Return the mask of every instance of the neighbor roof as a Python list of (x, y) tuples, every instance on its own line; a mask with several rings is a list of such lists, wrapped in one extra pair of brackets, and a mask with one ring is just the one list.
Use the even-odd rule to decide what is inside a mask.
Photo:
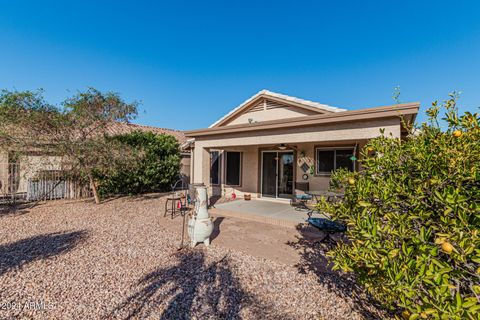
[(221, 118), (208, 127), (212, 128), (223, 123), (228, 119), (238, 113), (251, 103), (256, 100), (260, 98), (273, 98), (282, 100), (288, 103), (293, 103), (297, 105), (317, 109), (321, 111), (329, 113), (334, 112), (341, 112), (347, 110), (312, 101), (290, 96), (283, 94), (273, 92), (264, 89), (260, 91), (256, 94), (248, 99)]
[(177, 140), (180, 145), (185, 144), (186, 140), (185, 134), (181, 131), (172, 129), (161, 128), (150, 126), (121, 122), (115, 122), (110, 125), (107, 129), (107, 133), (110, 135), (116, 135), (127, 134), (135, 131), (150, 132), (157, 134), (165, 134), (174, 136)]

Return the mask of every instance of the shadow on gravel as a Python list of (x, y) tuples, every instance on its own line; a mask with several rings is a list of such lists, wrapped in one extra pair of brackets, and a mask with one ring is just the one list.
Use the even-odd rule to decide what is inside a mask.
[(16, 205), (10, 204), (0, 204), (0, 217), (5, 216), (16, 215), (20, 215), (28, 213), (31, 208), (31, 204), (14, 204)]
[(258, 319), (266, 318), (271, 319), (288, 319), (284, 315), (280, 315), (278, 311), (270, 307), (261, 304), (254, 298), (243, 290), (239, 281), (232, 273), (228, 256), (210, 264), (206, 264), (204, 252), (191, 250), (177, 254), (178, 263), (168, 268), (160, 268), (142, 278), (137, 285), (142, 288), (129, 297), (110, 313), (109, 317), (126, 319), (154, 317), (162, 320), (173, 319), (180, 319), (185, 320), (194, 318), (203, 319), (241, 319), (240, 311), (247, 306)]
[(12, 269), (16, 268), (20, 268), (24, 265), (33, 262), (33, 261), (45, 259), (65, 253), (72, 249), (88, 236), (86, 231), (76, 231), (74, 232), (45, 234), (24, 239), (8, 244), (0, 245), (0, 276)]
[(160, 199), (172, 194), (172, 192), (160, 192), (158, 193), (148, 193), (139, 195), (131, 196), (129, 200), (134, 201), (138, 201), (151, 200)]
[[(335, 241), (336, 235), (334, 240), (320, 241), (325, 237), (322, 233), (310, 226), (298, 225), (296, 229), (300, 233), (297, 237), (297, 241), (286, 243), (298, 251), (301, 257), (301, 261), (296, 266), (301, 273), (312, 272), (317, 276), (319, 283), (323, 284), (340, 296), (344, 298), (351, 299), (354, 303), (355, 310), (361, 314), (366, 319), (381, 319), (380, 315), (372, 310), (376, 309), (383, 313), (385, 310), (369, 296), (365, 292), (355, 281), (351, 276), (332, 270), (332, 266), (325, 254), (336, 245)], [(339, 238), (338, 241), (343, 241)]]
[[(128, 194), (110, 196), (106, 198), (102, 198), (101, 202), (99, 203), (104, 204), (105, 204), (119, 200), (127, 202), (139, 202), (149, 200), (156, 200), (161, 199), (171, 194), (171, 192), (159, 192), (155, 193), (147, 193), (135, 195), (126, 195)], [(94, 203), (93, 200), (92, 203)]]

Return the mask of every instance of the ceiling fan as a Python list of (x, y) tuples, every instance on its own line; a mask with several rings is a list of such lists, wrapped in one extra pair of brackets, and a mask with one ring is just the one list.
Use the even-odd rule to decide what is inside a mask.
[(298, 148), (296, 146), (282, 143), (283, 144), (278, 144), (273, 147), (275, 147), (281, 150), (292, 149), (296, 151)]

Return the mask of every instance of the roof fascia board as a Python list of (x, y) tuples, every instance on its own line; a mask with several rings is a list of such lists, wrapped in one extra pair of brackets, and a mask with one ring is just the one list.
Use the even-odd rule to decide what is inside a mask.
[(396, 105), (379, 107), (333, 113), (329, 113), (311, 116), (306, 116), (287, 119), (272, 120), (259, 123), (235, 125), (224, 127), (217, 127), (204, 129), (185, 131), (185, 135), (189, 137), (203, 136), (220, 134), (238, 132), (243, 132), (261, 130), (266, 130), (291, 127), (304, 126), (309, 126), (313, 125), (339, 122), (365, 120), (391, 117), (395, 117), (403, 115), (416, 115), (419, 108), (419, 103), (408, 103)]

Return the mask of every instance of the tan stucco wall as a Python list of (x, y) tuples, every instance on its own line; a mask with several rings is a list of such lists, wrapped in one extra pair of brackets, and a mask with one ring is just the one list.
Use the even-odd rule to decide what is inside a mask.
[(39, 171), (52, 170), (61, 170), (61, 157), (49, 156), (24, 156), (20, 161), (19, 183), (17, 193), (27, 192), (27, 188), (28, 180), (34, 177)]
[(193, 158), (193, 184), (202, 184), (209, 185), (209, 175), (210, 171), (209, 166), (210, 159), (209, 154), (209, 149), (205, 148), (201, 145), (199, 146), (195, 145), (193, 152), (194, 157)]
[[(219, 151), (221, 155), (221, 171), (220, 175), (221, 185), (210, 185), (209, 176), (210, 178), (210, 167), (206, 168), (203, 166), (205, 172), (208, 171), (208, 176), (206, 173), (202, 182), (209, 187), (210, 195), (231, 197), (231, 196), (234, 191), (237, 196), (243, 196), (243, 193), (256, 193), (257, 188), (258, 164), (258, 147), (254, 146), (247, 147), (231, 147), (224, 149), (208, 149), (208, 152), (213, 151)], [(227, 151), (237, 151), (242, 153), (241, 186), (230, 186), (225, 184), (225, 157), (223, 153)], [(208, 165), (210, 160), (208, 159)], [(193, 183), (199, 183), (198, 181)]]
[(191, 167), (190, 169), (191, 163), (191, 157), (189, 153), (187, 154), (182, 154), (181, 157), (181, 162), (180, 160), (181, 165), (180, 174), (189, 178), (191, 175)]
[[(33, 178), (38, 171), (47, 170), (60, 170), (61, 166), (60, 163), (62, 158), (51, 156), (23, 156), (17, 163), (18, 167), (13, 163), (8, 163), (8, 155), (0, 152), (0, 182), (1, 184), (0, 193), (6, 193), (10, 192), (9, 185), (14, 188), (14, 192), (21, 193), (27, 192), (28, 179)], [(19, 169), (16, 173), (11, 176), (9, 174), (9, 170), (15, 170), (14, 166)]]
[[(308, 176), (308, 180), (303, 180), (303, 176), (305, 173), (302, 169), (302, 164), (306, 163), (311, 166), (315, 166), (315, 151), (316, 147), (351, 147), (356, 148), (357, 152), (357, 157), (361, 158), (359, 155), (359, 151), (366, 144), (367, 140), (360, 140), (358, 141), (344, 142), (328, 143), (316, 142), (301, 144), (298, 145), (297, 154), (296, 178), (296, 182), (309, 182), (309, 190), (316, 190), (321, 191), (328, 190), (330, 181), (330, 175), (319, 175), (311, 174), (309, 170), (306, 173)], [(301, 155), (302, 151), (305, 155), (303, 158)], [(357, 163), (356, 169), (358, 169), (358, 165)]]
[[(234, 191), (237, 196), (242, 197), (246, 193), (250, 194), (254, 197), (258, 197), (260, 192), (259, 187), (259, 179), (261, 167), (259, 147), (252, 146), (246, 147), (230, 147), (225, 150), (211, 149), (212, 150), (218, 151), (222, 154), (221, 167), (221, 172), (220, 181), (225, 182), (225, 163), (223, 153), (225, 151), (237, 151), (242, 152), (242, 181), (241, 186), (229, 186), (222, 183), (218, 185), (205, 184), (209, 187), (209, 195), (230, 197)], [(309, 190), (316, 190), (320, 191), (329, 189), (330, 175), (318, 176), (307, 170), (308, 179), (304, 181), (303, 176), (305, 173), (302, 168), (302, 164), (306, 162), (308, 166), (315, 166), (315, 151), (316, 147), (351, 147), (357, 149), (357, 155), (359, 150), (365, 145), (366, 141), (359, 141), (327, 143), (315, 142), (299, 144), (294, 145), (298, 149), (294, 152), (296, 160), (295, 173), (295, 182), (309, 182)], [(272, 147), (263, 150), (279, 150)]]
[(226, 124), (226, 126), (240, 124), (245, 124), (249, 123), (249, 119), (251, 119), (255, 122), (261, 122), (271, 120), (286, 119), (295, 117), (299, 117), (308, 115), (317, 114), (316, 112), (296, 107), (280, 107), (267, 110), (263, 110), (254, 112), (243, 113), (234, 119), (230, 122)]
[[(287, 129), (271, 131), (228, 134), (218, 137), (200, 137), (195, 140), (194, 161), (194, 183), (203, 183), (208, 186), (210, 173), (209, 165), (210, 161), (209, 150), (214, 149), (243, 151), (243, 157), (242, 186), (234, 189), (239, 196), (246, 192), (255, 194), (259, 192), (258, 187), (259, 156), (258, 151), (259, 147), (273, 146), (283, 143), (297, 146), (298, 151), (305, 151), (305, 157), (310, 158), (313, 164), (315, 145), (346, 145), (353, 146), (357, 143), (360, 148), (367, 140), (380, 135), (380, 129), (385, 128), (385, 134), (400, 138), (400, 122), (398, 118), (388, 118), (379, 120), (345, 123), (334, 125)], [(314, 190), (325, 190), (329, 187), (330, 176), (317, 177), (309, 174), (309, 189)], [(303, 172), (299, 166), (300, 154), (297, 155), (296, 181), (302, 181)], [(228, 192), (228, 188), (222, 187), (224, 192)]]
[[(238, 151), (242, 152), (242, 165), (241, 186), (235, 187), (228, 186), (226, 185), (222, 185), (224, 191), (224, 195), (228, 197), (233, 192), (235, 192), (237, 196), (243, 196), (244, 193), (257, 193), (258, 171), (259, 170), (258, 163), (258, 147), (254, 146), (249, 147), (236, 147), (238, 148), (232, 147), (225, 150), (228, 151)], [(224, 176), (222, 181), (226, 181)], [(257, 195), (253, 194), (254, 198)]]
[(385, 127), (385, 134), (388, 135), (391, 133), (393, 137), (400, 137), (400, 122), (399, 118), (390, 118), (386, 119), (364, 121), (325, 125), (320, 125), (309, 127), (303, 127), (262, 131), (254, 131), (238, 133), (225, 134), (211, 137), (211, 138), (202, 136), (195, 139), (195, 147), (215, 147), (232, 146), (255, 145), (268, 145), (278, 143), (300, 143), (318, 141), (323, 142), (349, 140), (359, 140), (370, 139), (380, 135), (380, 129)]

